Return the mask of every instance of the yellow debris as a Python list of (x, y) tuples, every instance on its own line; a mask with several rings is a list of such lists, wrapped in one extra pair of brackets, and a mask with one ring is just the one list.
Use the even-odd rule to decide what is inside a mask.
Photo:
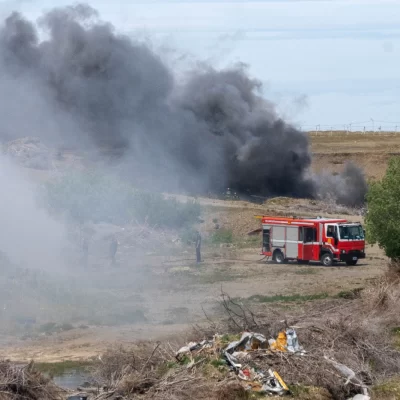
[(287, 343), (287, 339), (285, 331), (280, 331), (277, 338), (274, 342), (272, 342), (270, 346), (271, 350), (276, 350), (284, 352), (286, 352)]

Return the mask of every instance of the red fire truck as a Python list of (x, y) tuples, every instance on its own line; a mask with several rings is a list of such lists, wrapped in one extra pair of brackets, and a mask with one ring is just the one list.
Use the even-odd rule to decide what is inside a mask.
[(318, 217), (316, 218), (302, 218), (294, 217), (292, 218), (263, 216), (258, 218), (262, 219), (262, 232), (263, 236), (262, 251), (263, 255), (271, 257), (274, 262), (279, 263), (284, 263), (292, 260), (306, 264), (311, 261), (319, 261), (325, 266), (330, 266), (335, 262), (346, 262), (347, 265), (355, 265), (359, 259), (365, 258), (365, 243), (364, 230), (361, 224), (350, 222), (344, 219), (334, 219)]

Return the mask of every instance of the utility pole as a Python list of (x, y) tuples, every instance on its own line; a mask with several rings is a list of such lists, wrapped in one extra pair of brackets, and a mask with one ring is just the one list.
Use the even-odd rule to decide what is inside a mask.
[(374, 123), (373, 117), (372, 119), (371, 117), (372, 124), (372, 128), (373, 132), (375, 132)]

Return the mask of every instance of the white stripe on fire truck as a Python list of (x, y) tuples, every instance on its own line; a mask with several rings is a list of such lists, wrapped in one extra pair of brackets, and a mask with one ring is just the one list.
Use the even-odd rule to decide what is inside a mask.
[[(272, 243), (280, 242), (285, 243), (294, 243), (306, 245), (319, 245), (322, 243), (320, 242), (308, 242), (304, 243), (303, 241), (293, 241), (282, 239), (272, 239)], [(327, 245), (333, 249), (335, 251), (337, 251), (338, 250), (331, 245), (327, 243), (324, 244)]]
[(273, 244), (274, 243), (276, 242), (291, 243), (303, 243), (299, 241), (294, 241), (282, 239), (272, 239)]
[(277, 221), (267, 220), (263, 220), (263, 224), (271, 224), (275, 225), (278, 224), (295, 225), (310, 225), (312, 226), (316, 224), (309, 222), (290, 222), (290, 223), (287, 221)]

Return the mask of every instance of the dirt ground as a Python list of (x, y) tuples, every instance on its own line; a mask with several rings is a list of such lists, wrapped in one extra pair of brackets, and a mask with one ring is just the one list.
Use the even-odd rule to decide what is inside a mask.
[[(109, 290), (125, 305), (144, 310), (147, 321), (127, 325), (109, 326), (90, 325), (65, 332), (28, 338), (3, 335), (0, 339), (0, 357), (18, 361), (26, 361), (33, 358), (42, 362), (53, 362), (67, 360), (80, 360), (98, 356), (110, 345), (121, 344), (132, 345), (139, 340), (168, 340), (181, 343), (193, 325), (206, 321), (205, 313), (212, 318), (218, 318), (220, 311), (218, 304), (222, 290), (235, 298), (247, 299), (253, 296), (262, 296), (266, 298), (265, 308), (275, 304), (274, 296), (311, 296), (334, 297), (339, 293), (363, 287), (367, 281), (381, 275), (385, 268), (386, 263), (381, 251), (375, 247), (368, 246), (366, 259), (359, 262), (357, 266), (351, 267), (340, 265), (328, 268), (317, 265), (302, 266), (297, 264), (278, 265), (265, 261), (254, 243), (257, 239), (251, 239), (251, 248), (240, 238), (229, 245), (204, 244), (203, 263), (197, 265), (194, 261), (194, 250), (189, 248), (170, 256), (150, 254), (143, 260), (145, 266), (130, 266), (128, 254), (121, 253), (117, 270), (95, 273), (100, 274), (104, 273), (104, 279), (110, 282)], [(244, 210), (234, 208), (208, 212), (205, 223), (210, 219), (218, 215), (225, 229), (232, 229), (236, 232), (247, 231), (250, 226), (246, 225), (256, 210)], [(228, 221), (245, 220), (239, 227)], [(256, 309), (262, 312), (263, 304), (258, 304)], [(124, 281), (127, 285), (121, 285), (118, 279)], [(290, 302), (285, 305), (290, 307)]]
[[(256, 239), (249, 239), (248, 232), (259, 227), (260, 222), (253, 216), (262, 214), (319, 215), (321, 208), (325, 214), (344, 216), (351, 220), (361, 220), (358, 215), (342, 215), (338, 209), (334, 214), (329, 206), (306, 200), (279, 199), (263, 205), (256, 205), (240, 201), (230, 202), (208, 199), (198, 199), (204, 208), (203, 223), (198, 226), (204, 238), (203, 255), (204, 262), (197, 266), (194, 261), (194, 248), (175, 248), (169, 253), (155, 253), (145, 254), (138, 265), (128, 250), (120, 250), (117, 269), (103, 271), (91, 270), (111, 284), (107, 290), (118, 300), (116, 307), (122, 304), (126, 307), (139, 308), (144, 311), (146, 321), (127, 325), (103, 326), (87, 323), (85, 327), (77, 328), (65, 332), (28, 338), (7, 334), (0, 335), (0, 357), (18, 361), (36, 360), (46, 362), (87, 359), (98, 356), (111, 344), (132, 344), (139, 340), (153, 340), (164, 339), (181, 342), (193, 324), (205, 321), (204, 311), (207, 315), (218, 317), (218, 303), (222, 289), (232, 297), (245, 299), (259, 295), (264, 297), (301, 295), (306, 296), (335, 296), (341, 292), (363, 287), (368, 281), (381, 275), (385, 268), (386, 261), (380, 249), (368, 246), (366, 250), (367, 258), (354, 267), (336, 266), (328, 268), (317, 265), (301, 266), (296, 264), (274, 265), (263, 260)], [(312, 135), (313, 169), (339, 171), (348, 159), (365, 168), (366, 176), (379, 179), (384, 173), (387, 161), (391, 154), (397, 154), (400, 143), (400, 135), (385, 136), (352, 134), (346, 135), (331, 135), (327, 134)], [(213, 232), (215, 221), (224, 229), (231, 231), (235, 240), (229, 245), (207, 243), (207, 237)], [(39, 180), (46, 179), (47, 171), (26, 170), (27, 174)]]
[(340, 133), (321, 132), (317, 135), (311, 135), (311, 148), (313, 155), (313, 160), (312, 167), (314, 171), (318, 171), (327, 170), (335, 172), (339, 172), (347, 160), (351, 161), (363, 169), (368, 178), (379, 179), (384, 175), (388, 160), (391, 156), (400, 154), (400, 134), (377, 134), (348, 133), (350, 134)]

